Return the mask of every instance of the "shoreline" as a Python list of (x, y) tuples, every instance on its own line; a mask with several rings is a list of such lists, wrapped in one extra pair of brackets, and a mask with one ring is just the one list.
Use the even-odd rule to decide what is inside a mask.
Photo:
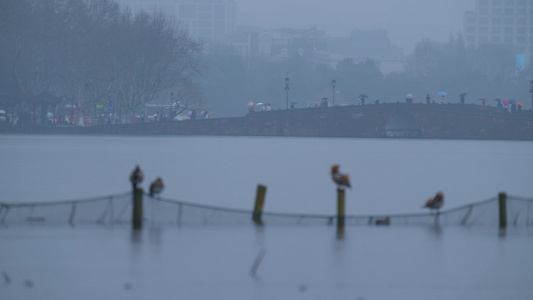
[(389, 103), (361, 106), (350, 106), (252, 112), (242, 117), (215, 118), (191, 120), (109, 125), (77, 126), (0, 126), (0, 134), (56, 134), (79, 135), (132, 135), (149, 136), (160, 135), (203, 136), (318, 137), (409, 139), (480, 140), (533, 141), (533, 111), (521, 111), (517, 113), (499, 112), (493, 107), (485, 107), (477, 105), (446, 104), (442, 105), (411, 104), (401, 103)]

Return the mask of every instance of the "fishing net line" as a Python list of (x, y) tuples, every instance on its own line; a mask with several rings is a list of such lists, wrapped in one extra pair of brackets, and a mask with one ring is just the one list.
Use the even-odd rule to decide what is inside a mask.
[[(131, 224), (133, 207), (132, 192), (88, 199), (40, 203), (0, 203), (0, 224), (4, 225), (29, 224), (100, 224), (104, 225), (123, 224)], [(183, 201), (165, 198), (153, 198), (146, 194), (143, 203), (143, 220), (145, 224), (163, 226), (208, 226), (231, 225), (245, 225), (252, 224), (252, 210), (242, 210), (195, 204)], [(384, 224), (394, 226), (426, 225), (455, 226), (499, 226), (499, 203), (497, 197), (442, 211), (438, 214), (424, 213), (356, 216), (345, 216), (345, 226)], [(263, 212), (261, 216), (261, 223), (267, 225), (336, 225), (336, 216), (327, 215), (291, 214)], [(533, 198), (507, 196), (506, 206), (507, 210), (507, 226), (533, 226)]]

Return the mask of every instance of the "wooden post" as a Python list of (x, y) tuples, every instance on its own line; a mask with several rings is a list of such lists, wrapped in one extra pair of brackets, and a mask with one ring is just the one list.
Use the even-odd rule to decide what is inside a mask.
[(344, 228), (345, 220), (345, 190), (343, 189), (337, 188), (337, 229), (340, 230)]
[(257, 188), (256, 196), (253, 214), (252, 219), (256, 224), (261, 225), (262, 225), (261, 215), (263, 210), (265, 197), (266, 193), (266, 186), (262, 185), (258, 185)]
[(132, 223), (133, 229), (142, 229), (143, 215), (143, 190), (142, 188), (138, 188), (133, 190), (133, 204)]
[(507, 225), (507, 218), (506, 199), (506, 193), (502, 192), (500, 193), (499, 194), (499, 225), (500, 229), (505, 229)]

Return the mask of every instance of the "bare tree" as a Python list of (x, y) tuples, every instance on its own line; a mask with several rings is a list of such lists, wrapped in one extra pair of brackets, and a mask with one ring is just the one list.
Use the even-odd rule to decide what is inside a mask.
[(162, 91), (175, 87), (179, 89), (181, 86), (191, 84), (191, 77), (199, 74), (200, 68), (197, 56), (201, 46), (197, 41), (192, 40), (178, 23), (166, 18), (161, 14), (149, 15), (145, 13), (141, 13), (132, 18), (129, 23), (125, 24), (129, 28), (125, 32), (122, 43), (123, 53), (116, 61), (118, 73), (112, 88), (117, 94), (118, 99), (125, 110), (130, 110), (156, 98)]
[(81, 106), (91, 106), (113, 95), (124, 111), (128, 111), (149, 101), (166, 89), (174, 88), (193, 83), (192, 78), (200, 73), (200, 69), (197, 57), (202, 45), (189, 37), (179, 23), (165, 17), (161, 14), (150, 15), (143, 13), (134, 16), (127, 11), (121, 11), (117, 2), (110, 0), (5, 0), (0, 3), (0, 62), (2, 67), (0, 73), (0, 88), (4, 90), (9, 85), (26, 97), (45, 92), (64, 98), (67, 102)]

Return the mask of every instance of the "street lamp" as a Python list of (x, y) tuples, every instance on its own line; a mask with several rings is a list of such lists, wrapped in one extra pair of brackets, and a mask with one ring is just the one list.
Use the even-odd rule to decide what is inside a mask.
[(289, 80), (290, 80), (287, 76), (285, 79), (285, 83), (286, 99), (286, 108), (288, 111), (288, 96), (290, 88), (289, 85)]
[(529, 89), (529, 93), (531, 96), (531, 108), (530, 106), (529, 110), (533, 110), (533, 80), (530, 80), (529, 83), (530, 88)]
[(172, 110), (174, 94), (172, 91), (170, 94), (170, 104), (168, 112), (168, 116), (167, 117), (169, 121), (172, 120)]
[(335, 94), (336, 80), (332, 80), (332, 86), (333, 92), (332, 103), (334, 107), (335, 105)]

